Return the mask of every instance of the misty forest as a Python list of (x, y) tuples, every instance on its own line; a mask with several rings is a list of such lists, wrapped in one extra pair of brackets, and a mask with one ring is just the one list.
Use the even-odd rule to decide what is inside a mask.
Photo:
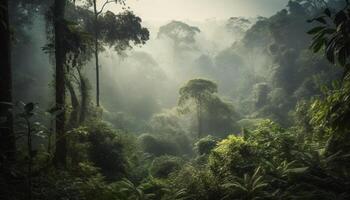
[(259, 199), (278, 200), (350, 200), (350, 0), (190, 0), (0, 0), (0, 200), (255, 200)]

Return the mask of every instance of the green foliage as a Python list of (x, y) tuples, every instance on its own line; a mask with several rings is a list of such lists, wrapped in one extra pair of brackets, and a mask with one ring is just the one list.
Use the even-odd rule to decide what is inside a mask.
[(224, 101), (219, 97), (217, 95), (218, 89), (217, 84), (209, 80), (203, 79), (192, 79), (185, 84), (179, 91), (180, 95), (178, 101), (178, 109), (181, 114), (191, 113), (189, 111), (195, 110), (196, 112), (198, 137), (202, 137), (203, 133), (211, 134), (216, 133), (215, 135), (220, 136), (225, 136), (231, 132), (237, 131), (237, 127), (235, 122), (239, 117), (235, 111), (232, 104), (230, 102)]
[[(195, 101), (197, 105), (201, 102), (205, 103), (214, 93), (217, 93), (218, 89), (216, 84), (209, 80), (201, 79), (194, 79), (189, 81), (186, 85), (181, 88), (179, 92), (180, 96), (178, 101), (178, 105), (181, 107), (185, 107), (188, 102), (188, 101), (193, 100)], [(186, 111), (187, 109), (183, 110)]]
[(185, 189), (173, 190), (175, 189), (169, 188), (164, 188), (166, 189), (162, 189), (167, 193), (163, 196), (162, 200), (184, 200), (189, 199), (191, 198), (187, 196), (189, 195), (187, 194)]
[(77, 170), (78, 174), (72, 171), (60, 171), (50, 168), (39, 172), (39, 175), (36, 175), (33, 180), (33, 199), (41, 200), (54, 198), (55, 199), (80, 200), (90, 200), (97, 199), (106, 200), (112, 198), (112, 191), (108, 183), (106, 183), (103, 177), (99, 174), (97, 169), (88, 163), (80, 163), (76, 170)]
[[(124, 50), (131, 49), (133, 45), (143, 45), (149, 38), (149, 31), (145, 28), (141, 26), (142, 19), (129, 10), (124, 11), (115, 15), (111, 10), (103, 13), (98, 13), (97, 26), (98, 30), (97, 34), (98, 38), (97, 38), (101, 43), (98, 50), (104, 50), (103, 46), (107, 45), (114, 48), (118, 53), (122, 53)], [(78, 22), (80, 27), (87, 33), (91, 36), (95, 35), (94, 13), (84, 7), (77, 7), (73, 6), (69, 17), (73, 20)], [(89, 2), (88, 7), (93, 6), (93, 2)], [(115, 1), (117, 3), (121, 3), (123, 2)], [(113, 1), (107, 1), (110, 3)]]
[(206, 200), (213, 200), (220, 199), (224, 196), (224, 192), (220, 186), (220, 180), (211, 173), (208, 169), (196, 166), (189, 165), (185, 165), (179, 172), (173, 174), (169, 179), (171, 183), (170, 187), (174, 188), (173, 190), (177, 191), (181, 191), (182, 195), (189, 200), (199, 200), (197, 199)]
[(243, 39), (243, 43), (248, 47), (264, 46), (268, 45), (271, 41), (271, 32), (270, 32), (268, 27), (269, 23), (269, 20), (266, 18), (261, 17), (258, 20), (250, 29), (248, 29)]
[(251, 119), (242, 119), (238, 121), (237, 122), (238, 126), (239, 126), (243, 129), (255, 130), (265, 119), (261, 118), (255, 118)]
[(311, 20), (309, 22), (317, 21), (320, 25), (309, 30), (308, 33), (313, 36), (313, 42), (310, 48), (315, 52), (319, 52), (324, 46), (325, 52), (325, 56), (329, 62), (333, 64), (337, 63), (341, 66), (345, 68), (343, 77), (347, 77), (349, 69), (349, 64), (348, 62), (350, 41), (348, 37), (350, 33), (348, 28), (349, 22), (348, 16), (350, 11), (349, 7), (349, 3), (350, 2), (346, 1), (346, 6), (341, 10), (334, 13), (328, 8), (325, 9), (322, 15)]
[(210, 135), (209, 135), (206, 137), (202, 138), (198, 141), (195, 144), (195, 148), (198, 154), (201, 155), (209, 155), (212, 149), (214, 149), (216, 146), (218, 141), (219, 140)]
[(311, 122), (315, 124), (319, 128), (331, 128), (335, 130), (333, 131), (338, 131), (345, 132), (349, 129), (347, 121), (349, 117), (349, 96), (348, 92), (350, 89), (350, 85), (347, 80), (346, 82), (343, 82), (343, 86), (336, 86), (336, 88), (330, 89), (325, 88), (325, 97), (323, 98), (316, 99), (311, 106), (311, 110), (313, 118)]
[(145, 194), (144, 192), (144, 188), (142, 185), (138, 186), (134, 185), (132, 182), (127, 179), (123, 179), (123, 180), (116, 183), (115, 186), (118, 190), (118, 199), (127, 200), (144, 200), (153, 199), (151, 198), (155, 195), (153, 194)]
[(180, 119), (178, 115), (175, 111), (171, 110), (165, 110), (167, 111), (157, 114), (156, 114), (153, 116), (152, 117), (149, 124), (151, 131), (155, 133), (164, 133), (175, 134), (182, 133), (184, 132)]
[(310, 122), (315, 131), (315, 136), (323, 138), (330, 138), (327, 142), (327, 150), (331, 153), (335, 153), (339, 151), (344, 152), (341, 154), (347, 154), (350, 150), (350, 146), (346, 141), (348, 140), (349, 136), (348, 132), (350, 127), (348, 122), (349, 116), (349, 97), (350, 85), (348, 80), (345, 80), (341, 86), (336, 87), (332, 89), (325, 89), (325, 97), (317, 98), (313, 101), (309, 110)]
[(190, 141), (186, 135), (180, 134), (160, 134), (156, 135), (148, 134), (144, 134), (140, 136), (139, 136), (138, 140), (140, 145), (144, 152), (151, 154), (155, 156), (168, 155), (179, 155), (179, 156), (183, 154), (191, 154), (191, 152)]
[(203, 112), (203, 123), (205, 124), (203, 128), (203, 132), (214, 135), (214, 136), (223, 138), (229, 134), (235, 133), (239, 131), (239, 128), (236, 122), (241, 117), (236, 111), (234, 107), (231, 102), (223, 100), (219, 97), (214, 95), (207, 103), (206, 108)]
[(259, 175), (261, 174), (261, 169), (259, 168), (258, 167), (252, 175), (244, 174), (243, 178), (241, 178), (235, 177), (234, 180), (222, 185), (222, 186), (230, 192), (234, 192), (232, 194), (228, 194), (222, 199), (227, 199), (238, 198), (243, 200), (247, 200), (260, 199), (267, 195), (265, 195), (263, 190), (268, 184), (263, 180), (263, 176)]
[(287, 131), (271, 121), (267, 120), (265, 122), (261, 123), (259, 127), (255, 130), (251, 132), (246, 130), (244, 136), (249, 143), (253, 143), (257, 144), (257, 148), (259, 149), (260, 158), (271, 159), (270, 158), (283, 160), (292, 161), (292, 153), (294, 150), (298, 150), (298, 142), (296, 137), (291, 132)]
[[(310, 30), (308, 33), (314, 36), (311, 48), (313, 48), (314, 52), (319, 52), (323, 46), (325, 50), (325, 56), (330, 63), (339, 65), (344, 68), (341, 82), (334, 82), (331, 89), (324, 87), (323, 90), (324, 94), (323, 97), (317, 98), (313, 101), (310, 110), (310, 122), (317, 132), (318, 135), (322, 134), (329, 138), (327, 142), (326, 150), (330, 155), (339, 153), (344, 156), (349, 152), (350, 148), (346, 141), (349, 139), (348, 133), (349, 131), (348, 121), (349, 117), (349, 89), (349, 64), (348, 60), (349, 56), (349, 49), (350, 45), (348, 36), (350, 35), (348, 27), (349, 21), (348, 15), (350, 11), (348, 1), (346, 1), (346, 6), (334, 13), (330, 8), (326, 8), (321, 16), (309, 21), (316, 21), (321, 25)], [(343, 166), (349, 163), (342, 161)]]
[(133, 145), (128, 138), (121, 133), (117, 132), (104, 123), (96, 121), (98, 122), (90, 122), (90, 126), (88, 127), (88, 131), (87, 140), (89, 144), (88, 155), (91, 161), (94, 162), (97, 167), (101, 168), (102, 173), (111, 180), (115, 180), (119, 178), (124, 176), (127, 172), (128, 165), (128, 161), (127, 156), (133, 156), (130, 152), (133, 147)]
[(142, 21), (140, 17), (135, 16), (134, 12), (126, 11), (116, 15), (112, 12), (108, 11), (102, 15), (99, 19), (98, 26), (100, 34), (100, 39), (106, 44), (114, 47), (117, 52), (120, 53), (125, 50), (132, 48), (132, 44), (135, 45), (143, 45), (149, 38), (149, 30), (141, 26)]
[[(241, 53), (243, 58), (253, 52), (253, 60), (257, 59), (256, 55), (263, 54), (254, 52), (265, 52), (269, 50), (267, 57), (271, 59), (270, 62), (257, 64), (253, 62), (249, 62), (248, 68), (252, 68), (247, 73), (251, 82), (244, 82), (245, 90), (239, 93), (235, 93), (234, 98), (241, 98), (235, 106), (245, 114), (252, 118), (268, 118), (281, 124), (282, 126), (287, 127), (292, 125), (291, 114), (298, 100), (302, 99), (307, 100), (313, 96), (322, 94), (320, 86), (325, 84), (330, 85), (333, 80), (339, 78), (341, 70), (331, 67), (321, 55), (315, 55), (307, 48), (310, 41), (310, 37), (306, 32), (313, 26), (305, 21), (309, 18), (311, 18), (321, 11), (318, 9), (324, 9), (325, 3), (317, 0), (313, 1), (305, 1), (293, 0), (288, 3), (287, 8), (280, 11), (268, 18), (260, 18), (246, 33), (240, 44), (235, 44), (231, 49)], [(253, 90), (253, 86), (260, 83), (266, 83), (269, 87), (268, 91), (262, 92), (260, 97), (262, 97), (260, 103), (258, 92)], [(329, 1), (327, 5), (336, 7), (342, 1)], [(246, 107), (244, 110), (238, 107), (243, 105)], [(251, 101), (254, 95), (256, 97), (255, 101)], [(248, 91), (248, 94), (243, 93)]]
[[(335, 15), (333, 10), (326, 9), (322, 16), (312, 20), (322, 24), (308, 32), (314, 36), (312, 47), (316, 53), (324, 47), (327, 59), (332, 63), (340, 64), (344, 69), (344, 77), (330, 87), (320, 87), (324, 83), (328, 85), (339, 71), (330, 69), (320, 56), (313, 56), (305, 49), (308, 38), (304, 33), (309, 26), (304, 19), (311, 16), (324, 5), (322, 0), (297, 0), (288, 2), (288, 10), (283, 10), (269, 18), (261, 18), (248, 30), (243, 39), (232, 47), (218, 54), (215, 61), (223, 73), (235, 69), (239, 75), (225, 74), (220, 78), (236, 80), (229, 83), (239, 83), (248, 77), (253, 80), (245, 82), (244, 89), (232, 89), (235, 103), (241, 106), (249, 104), (255, 109), (244, 109), (245, 118), (235, 123), (240, 118), (231, 103), (219, 97), (217, 84), (207, 79), (193, 79), (180, 89), (179, 109), (188, 114), (196, 106), (199, 132), (221, 137), (238, 132), (237, 124), (242, 127), (241, 135), (230, 135), (223, 140), (210, 136), (200, 138), (193, 146), (198, 153), (198, 157), (191, 157), (193, 144), (183, 125), (188, 118), (182, 119), (173, 111), (153, 115), (147, 130), (143, 129), (145, 124), (119, 112), (115, 117), (116, 127), (125, 130), (132, 127), (151, 132), (136, 138), (133, 134), (113, 129), (103, 121), (90, 119), (80, 126), (75, 126), (66, 131), (68, 150), (68, 168), (59, 170), (52, 166), (51, 130), (40, 123), (31, 123), (37, 115), (34, 103), (28, 103), (21, 109), (19, 117), (25, 121), (24, 133), (16, 133), (19, 137), (26, 134), (26, 138), (18, 140), (17, 159), (10, 176), (15, 184), (7, 185), (7, 177), (0, 176), (1, 200), (3, 193), (14, 199), (28, 199), (27, 194), (33, 194), (32, 199), (103, 200), (145, 200), (150, 199), (161, 200), (278, 199), (350, 199), (350, 147), (349, 142), (350, 86), (348, 74), (349, 32), (349, 4)], [(98, 17), (98, 38), (100, 42), (100, 52), (106, 44), (115, 48), (119, 53), (136, 45), (143, 45), (149, 38), (149, 32), (141, 26), (142, 20), (129, 11), (116, 15), (111, 12), (102, 13), (103, 7)], [(94, 31), (93, 14), (90, 10), (70, 5), (69, 20), (65, 21), (66, 63), (67, 69), (79, 69), (89, 61), (92, 52), (91, 35)], [(183, 23), (174, 21), (160, 28), (158, 37), (166, 36), (173, 40), (177, 51), (195, 46), (195, 36), (201, 30)], [(246, 52), (265, 51), (269, 49), (273, 67), (255, 71), (255, 66), (245, 65), (236, 47), (244, 47)], [(291, 124), (289, 118), (296, 104), (293, 114), (296, 123)], [(102, 108), (96, 108), (96, 115), (102, 115)], [(224, 90), (239, 86), (226, 84)], [(52, 109), (52, 116), (63, 111)], [(212, 62), (203, 56), (203, 63)], [(143, 104), (141, 113), (149, 108)], [(260, 70), (272, 76), (260, 75)], [(238, 90), (245, 94), (236, 96)], [(280, 125), (266, 118), (277, 120)], [(120, 4), (125, 1), (112, 1)], [(36, 141), (31, 143), (32, 136)], [(72, 72), (70, 78), (75, 79)], [(254, 95), (255, 100), (249, 100)], [(241, 20), (243, 24), (249, 23)]]
[(258, 163), (259, 156), (257, 146), (256, 144), (247, 142), (243, 137), (239, 136), (230, 135), (228, 138), (223, 140), (218, 143), (216, 148), (211, 152), (209, 159), (209, 166), (215, 175), (222, 178), (230, 174), (243, 174), (252, 171)]
[[(315, 137), (310, 142), (310, 136), (297, 134), (291, 131), (295, 129), (286, 130), (281, 128), (276, 124), (269, 121), (265, 121), (253, 131), (245, 130), (243, 136), (230, 136), (226, 139), (221, 141), (213, 151), (209, 158), (209, 166), (214, 175), (220, 177), (225, 181), (222, 186), (226, 189), (227, 198), (254, 199), (265, 198), (274, 199), (279, 196), (285, 198), (307, 198), (311, 199), (318, 198), (327, 199), (332, 193), (343, 192), (336, 189), (336, 177), (340, 178), (337, 183), (348, 182), (339, 177), (344, 177), (342, 170), (348, 162), (344, 158), (344, 154), (339, 152), (334, 154), (326, 153), (321, 149), (325, 144)], [(323, 181), (325, 177), (332, 182), (330, 188), (325, 187)], [(333, 171), (332, 175), (328, 174), (329, 170)], [(343, 166), (338, 166), (341, 162)], [(326, 196), (322, 197), (321, 193)]]
[(167, 156), (162, 156), (155, 158), (152, 163), (150, 170), (150, 174), (154, 177), (159, 178), (166, 178), (172, 173), (173, 173), (181, 168), (184, 163), (184, 162), (181, 158), (177, 157)]
[(135, 118), (135, 117), (128, 113), (123, 112), (111, 113), (106, 112), (105, 114), (104, 112), (104, 117), (108, 122), (112, 123), (113, 127), (117, 129), (122, 130), (126, 132), (132, 131), (133, 132), (137, 132), (142, 131), (145, 127), (144, 123), (141, 122)]
[(139, 137), (140, 144), (144, 152), (152, 154), (156, 156), (164, 155), (168, 154), (169, 155), (176, 155), (178, 152), (176, 147), (175, 144), (168, 141), (163, 141), (151, 135), (147, 134), (144, 134)]

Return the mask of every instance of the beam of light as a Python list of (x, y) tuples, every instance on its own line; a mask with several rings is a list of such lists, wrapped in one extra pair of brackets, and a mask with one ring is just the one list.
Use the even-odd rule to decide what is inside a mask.
[[(212, 18), (221, 19), (226, 19), (233, 16), (255, 17), (258, 16), (270, 16), (286, 6), (288, 0), (214, 0), (216, 1), (210, 0), (130, 0), (126, 3), (135, 13), (146, 21), (158, 21), (181, 20), (190, 20), (201, 21)], [(109, 10), (117, 12), (121, 10), (119, 5), (108, 5)], [(104, 1), (100, 1), (102, 5)]]

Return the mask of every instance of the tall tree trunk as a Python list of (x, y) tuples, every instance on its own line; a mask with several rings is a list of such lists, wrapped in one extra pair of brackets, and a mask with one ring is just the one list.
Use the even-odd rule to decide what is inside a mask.
[(66, 82), (67, 88), (70, 94), (70, 96), (72, 108), (68, 122), (68, 128), (71, 129), (75, 128), (78, 124), (78, 120), (79, 116), (78, 117), (79, 111), (79, 101), (77, 96), (73, 85), (71, 81), (70, 80), (66, 80)]
[(65, 135), (65, 53), (63, 41), (64, 41), (65, 23), (64, 17), (66, 2), (66, 0), (55, 0), (54, 5), (54, 21), (55, 43), (55, 48), (56, 70), (55, 84), (56, 96), (56, 108), (62, 111), (56, 117), (56, 149), (54, 157), (56, 158), (54, 160), (57, 167), (65, 167), (66, 165), (67, 143)]
[(79, 121), (80, 124), (85, 122), (87, 110), (88, 108), (88, 100), (89, 96), (88, 92), (87, 79), (81, 74), (80, 70), (77, 70), (79, 75), (80, 83), (81, 102), (80, 112)]
[(12, 82), (11, 61), (10, 57), (11, 53), (10, 29), (9, 25), (8, 0), (0, 0), (0, 46), (1, 44), (0, 53), (0, 163), (3, 161), (14, 161), (15, 157), (15, 138), (13, 130), (13, 118), (11, 110), (12, 96)]
[(96, 104), (98, 108), (100, 105), (100, 93), (99, 76), (99, 63), (98, 46), (98, 13), (97, 9), (96, 0), (93, 1), (94, 9), (94, 41), (95, 47), (94, 51), (95, 57), (96, 77)]
[(202, 135), (202, 105), (201, 100), (198, 100), (197, 105), (197, 114), (198, 130), (198, 139), (200, 139)]
[(4, 179), (6, 184), (4, 184), (1, 188), (3, 195), (0, 195), (5, 200), (10, 199), (14, 191), (14, 187), (12, 171), (13, 169), (13, 164), (15, 164), (16, 142), (14, 133), (13, 128), (13, 117), (11, 109), (12, 107), (12, 84), (11, 57), (11, 47), (10, 34), (8, 6), (8, 0), (0, 0), (0, 68), (0, 179)]

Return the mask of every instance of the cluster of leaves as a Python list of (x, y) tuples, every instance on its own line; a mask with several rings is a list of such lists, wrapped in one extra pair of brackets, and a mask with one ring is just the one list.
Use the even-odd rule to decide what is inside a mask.
[(349, 96), (350, 86), (349, 70), (350, 42), (349, 38), (350, 32), (349, 28), (350, 20), (350, 6), (349, 1), (346, 0), (343, 8), (338, 11), (334, 11), (330, 8), (326, 8), (321, 16), (320, 16), (309, 21), (317, 21), (320, 25), (312, 29), (307, 33), (313, 35), (313, 42), (311, 46), (315, 52), (319, 52), (322, 49), (324, 49), (324, 54), (328, 61), (333, 64), (340, 65), (343, 69), (343, 75), (340, 82), (335, 82), (331, 88), (323, 88), (324, 95), (313, 102), (311, 112), (313, 116), (311, 122), (320, 129), (324, 129), (326, 133), (330, 134), (331, 132), (332, 137), (329, 142), (329, 150), (334, 153), (341, 150), (343, 155), (349, 152), (349, 146), (342, 140), (347, 140), (349, 129)]
[(207, 154), (207, 156), (216, 145), (217, 145), (218, 139), (214, 137), (209, 135), (209, 136), (202, 138), (195, 143), (195, 148), (198, 154), (201, 155)]
[(245, 131), (245, 135), (237, 136), (232, 135), (218, 143), (215, 148), (211, 151), (207, 163), (199, 167), (194, 164), (189, 164), (185, 166), (179, 171), (175, 172), (169, 179), (171, 184), (178, 189), (183, 188), (188, 199), (299, 199), (324, 199), (349, 198), (348, 190), (349, 184), (348, 169), (339, 165), (348, 163), (348, 156), (340, 153), (327, 153), (327, 148), (324, 142), (319, 141), (320, 139), (309, 140), (307, 134), (297, 134), (295, 127), (287, 130), (268, 120), (252, 131)]
[[(243, 38), (227, 50), (233, 52), (230, 56), (225, 56), (219, 60), (233, 60), (227, 64), (235, 74), (228, 74), (229, 70), (225, 70), (231, 79), (237, 80), (241, 79), (240, 81), (234, 82), (228, 79), (219, 85), (227, 85), (224, 91), (234, 99), (235, 107), (243, 114), (252, 118), (268, 118), (279, 123), (285, 127), (292, 125), (291, 113), (299, 100), (304, 99), (309, 99), (313, 96), (322, 94), (321, 89), (321, 85), (331, 85), (332, 80), (339, 77), (342, 72), (340, 68), (332, 68), (330, 63), (321, 55), (314, 55), (309, 49), (310, 37), (306, 32), (312, 28), (313, 24), (307, 23), (307, 19), (313, 18), (315, 16), (328, 5), (334, 7), (338, 7), (342, 1), (304, 0), (292, 0), (288, 2), (287, 7), (268, 18), (264, 18), (260, 17), (246, 32)], [(262, 56), (259, 63), (253, 62), (258, 54)], [(242, 89), (232, 90), (232, 84), (239, 85)], [(237, 56), (246, 62), (239, 62), (232, 59)], [(323, 29), (327, 32), (329, 29), (334, 27), (329, 26)], [(243, 67), (236, 67), (236, 65), (243, 65), (245, 69), (249, 70), (244, 71)], [(329, 22), (327, 18), (325, 13), (324, 21)], [(217, 67), (222, 67), (225, 65), (221, 64)], [(252, 55), (254, 59), (249, 59)], [(334, 19), (333, 13), (331, 18)], [(323, 33), (325, 37), (328, 35)]]
[(180, 169), (184, 162), (184, 161), (177, 157), (161, 156), (153, 160), (152, 165), (150, 169), (151, 175), (157, 178), (167, 178), (171, 173)]
[[(5, 199), (9, 197), (16, 199), (72, 199), (88, 200), (97, 199), (120, 199), (123, 194), (119, 191), (123, 187), (113, 181), (119, 180), (128, 175), (130, 166), (134, 164), (132, 159), (136, 150), (135, 145), (136, 139), (121, 132), (111, 129), (106, 123), (99, 121), (89, 121), (88, 126), (80, 127), (71, 130), (67, 132), (68, 149), (67, 168), (63, 169), (57, 169), (52, 164), (52, 154), (51, 135), (49, 130), (44, 125), (33, 121), (40, 119), (40, 114), (35, 103), (28, 103), (19, 109), (19, 123), (23, 121), (25, 139), (19, 138), (18, 143), (20, 147), (17, 153), (17, 164), (13, 170), (13, 184), (7, 185), (6, 180), (1, 175), (0, 184), (8, 187), (8, 191), (1, 190), (1, 197)], [(16, 136), (22, 136), (22, 125), (18, 124), (17, 128), (19, 132)]]
[(345, 68), (345, 73), (347, 73), (349, 68), (348, 64), (349, 48), (350, 44), (349, 35), (350, 32), (349, 28), (350, 22), (349, 18), (350, 10), (348, 1), (347, 0), (345, 8), (333, 14), (329, 8), (326, 8), (322, 16), (310, 20), (310, 22), (317, 21), (320, 25), (312, 29), (307, 33), (313, 35), (313, 42), (311, 46), (314, 52), (318, 52), (324, 47), (326, 58), (333, 64), (337, 63), (341, 66)]
[(196, 27), (192, 26), (191, 26), (180, 21), (173, 21), (161, 27), (160, 28), (158, 34), (158, 38), (165, 37), (167, 37), (174, 41), (174, 44), (176, 48), (176, 50), (185, 50), (194, 47), (190, 45), (194, 45), (195, 41), (195, 37), (200, 31), (200, 29)]
[(191, 154), (191, 146), (189, 138), (185, 135), (180, 133), (171, 135), (172, 134), (168, 134), (165, 133), (161, 134), (143, 134), (138, 138), (140, 146), (143, 150), (146, 153), (150, 154), (154, 156), (169, 155), (173, 155), (178, 156), (186, 154)]
[[(198, 127), (197, 129), (199, 138), (203, 136), (203, 133), (210, 134), (214, 133), (218, 136), (225, 136), (234, 131), (238, 131), (235, 123), (239, 117), (231, 103), (226, 101), (222, 100), (217, 93), (218, 92), (218, 88), (217, 84), (210, 80), (204, 79), (193, 79), (189, 81), (179, 90), (178, 109), (181, 114), (187, 114), (191, 112), (191, 111), (195, 111), (197, 116), (196, 117)], [(203, 127), (205, 123), (207, 127)]]
[[(141, 18), (137, 17), (134, 13), (130, 11), (126, 11), (117, 15), (112, 12), (108, 11), (100, 17), (99, 21), (100, 36), (103, 42), (111, 46), (114, 46), (116, 51), (120, 53), (125, 50), (132, 48), (131, 41), (135, 45), (143, 45), (149, 38), (149, 30), (141, 26), (141, 22), (142, 22)], [(116, 28), (111, 29), (111, 26)]]
[(218, 92), (218, 85), (209, 80), (201, 79), (193, 79), (188, 82), (185, 86), (181, 88), (179, 92), (180, 96), (178, 103), (179, 106), (184, 108), (184, 112), (189, 112), (188, 107), (186, 107), (186, 105), (189, 101), (194, 100), (197, 105), (203, 102), (204, 105), (213, 94)]
[[(170, 116), (155, 116), (150, 129), (155, 132), (159, 131), (163, 135), (147, 134), (142, 135), (137, 139), (112, 129), (102, 121), (89, 121), (85, 127), (78, 127), (67, 132), (69, 144), (69, 164), (67, 170), (56, 170), (50, 164), (50, 144), (48, 150), (32, 151), (31, 144), (18, 164), (25, 164), (33, 168), (21, 170), (18, 176), (20, 192), (25, 190), (27, 180), (34, 199), (113, 199), (135, 199), (139, 200), (154, 199), (187, 199), (194, 200), (241, 199), (350, 199), (350, 185), (349, 168), (350, 164), (349, 127), (350, 83), (345, 78), (342, 84), (326, 92), (323, 97), (316, 99), (309, 104), (299, 104), (296, 116), (302, 117), (298, 126), (286, 129), (269, 120), (263, 121), (258, 127), (252, 122), (254, 128), (244, 130), (241, 135), (231, 135), (221, 141), (209, 136), (198, 140), (195, 144), (199, 159), (205, 156), (199, 163), (196, 158), (189, 161), (179, 157), (188, 152), (186, 148), (191, 147), (189, 139), (183, 132), (177, 119)], [(195, 79), (188, 82), (180, 91), (179, 105), (185, 111), (190, 111), (188, 105), (194, 102), (198, 106), (197, 112), (207, 117), (217, 117), (219, 126), (223, 126), (219, 122), (226, 119), (230, 122), (235, 118), (232, 106), (220, 99), (216, 94), (218, 89), (216, 84), (208, 80)], [(279, 80), (287, 74), (294, 73), (293, 65), (301, 53), (291, 48), (301, 49), (300, 43), (292, 44), (278, 30), (286, 31), (283, 20), (290, 20), (294, 17), (305, 14), (305, 9), (294, 1), (289, 3), (290, 11), (282, 11), (268, 21), (262, 20), (256, 26), (270, 26), (270, 34), (274, 36), (274, 42), (282, 43), (270, 49), (278, 55), (278, 63), (281, 65), (277, 74)], [(325, 44), (327, 57), (332, 63), (339, 62), (343, 67), (348, 68), (348, 29), (349, 7), (336, 14), (333, 20), (337, 27), (332, 29), (325, 26), (313, 29), (308, 33), (316, 35), (313, 47), (316, 52)], [(111, 24), (124, 29), (127, 24), (132, 24), (136, 31), (144, 34), (132, 35), (136, 44), (141, 44), (148, 37), (146, 31), (136, 24), (142, 22), (129, 11), (118, 16), (108, 12), (100, 16), (101, 24), (100, 39), (113, 46), (124, 49), (130, 46), (130, 39), (123, 35), (127, 42), (123, 42), (123, 38), (115, 38), (116, 30), (103, 31)], [(283, 91), (294, 92), (296, 85), (286, 85), (274, 89), (270, 93), (268, 85), (259, 81), (256, 85), (256, 107), (263, 107), (271, 94), (279, 93), (276, 98), (271, 97), (271, 102), (282, 102), (281, 98)], [(180, 41), (191, 43), (199, 29), (174, 22), (167, 27), (163, 27), (162, 31)], [(67, 31), (71, 32), (66, 39), (71, 45), (80, 46), (87, 43), (81, 40), (80, 25), (67, 23)], [(35, 104), (31, 103), (25, 105), (21, 116), (30, 125), (29, 119), (33, 116)], [(322, 24), (327, 25), (326, 17), (333, 18), (331, 10), (325, 9), (325, 17), (315, 18)], [(86, 20), (82, 25), (86, 31), (90, 21)], [(84, 47), (80, 50), (72, 47), (72, 51), (77, 50), (76, 54), (81, 54)], [(26, 199), (17, 195), (15, 199)], [(287, 50), (283, 49), (283, 45), (289, 46)], [(136, 142), (140, 143), (141, 151)], [(319, 2), (315, 0), (311, 5)], [(0, 178), (0, 185), (4, 184)]]

